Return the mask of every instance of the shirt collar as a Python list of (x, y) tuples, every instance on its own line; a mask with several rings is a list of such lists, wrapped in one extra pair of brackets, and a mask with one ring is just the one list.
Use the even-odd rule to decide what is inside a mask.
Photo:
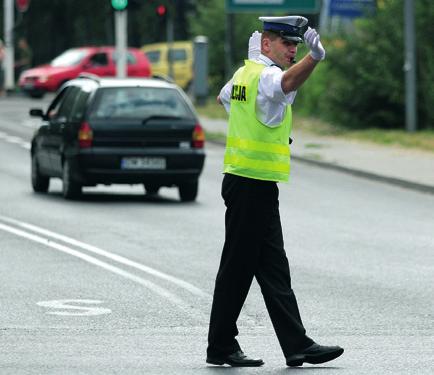
[(262, 54), (260, 54), (257, 59), (257, 61), (267, 66), (276, 66), (283, 70), (281, 67), (274, 63), (271, 59), (266, 56)]

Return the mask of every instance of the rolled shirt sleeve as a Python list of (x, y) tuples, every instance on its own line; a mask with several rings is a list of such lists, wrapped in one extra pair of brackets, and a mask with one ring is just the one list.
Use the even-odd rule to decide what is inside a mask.
[(282, 76), (284, 73), (281, 69), (276, 66), (271, 66), (265, 68), (262, 72), (259, 80), (257, 101), (256, 106), (256, 112), (258, 120), (268, 127), (277, 127), (282, 121), (285, 115), (286, 106), (293, 104), (297, 93), (297, 91), (292, 91), (285, 95), (282, 89), (281, 84)]
[(227, 82), (223, 88), (221, 90), (219, 96), (222, 103), (227, 113), (229, 113), (230, 109), (230, 104), (232, 85), (232, 78), (231, 80)]

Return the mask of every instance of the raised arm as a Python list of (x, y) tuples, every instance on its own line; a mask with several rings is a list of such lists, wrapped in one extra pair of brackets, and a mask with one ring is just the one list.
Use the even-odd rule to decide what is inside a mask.
[(304, 35), (305, 44), (310, 48), (310, 53), (304, 57), (301, 61), (289, 68), (282, 76), (282, 89), (285, 94), (298, 89), (306, 80), (310, 75), (319, 61), (323, 60), (325, 57), (325, 50), (320, 41), (320, 37), (316, 30), (311, 28), (308, 28)]

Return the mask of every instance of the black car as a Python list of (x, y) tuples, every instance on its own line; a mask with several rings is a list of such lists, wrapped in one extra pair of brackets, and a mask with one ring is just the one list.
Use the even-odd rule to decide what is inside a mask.
[(181, 201), (195, 201), (198, 191), (198, 182), (204, 163), (204, 133), (189, 99), (181, 89), (175, 85), (158, 79), (120, 79), (85, 76), (68, 82), (59, 91), (45, 113), (40, 109), (30, 109), (30, 115), (42, 118), (43, 122), (33, 137), (31, 145), (32, 184), (34, 192), (48, 192), (50, 178), (59, 176), (63, 181), (63, 196), (68, 199), (75, 199), (81, 195), (83, 186), (94, 186), (98, 184), (143, 184), (147, 193), (156, 194), (161, 186), (177, 186)]

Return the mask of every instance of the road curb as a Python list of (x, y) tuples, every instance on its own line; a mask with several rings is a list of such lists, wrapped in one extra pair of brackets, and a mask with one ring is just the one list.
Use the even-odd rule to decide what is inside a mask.
[[(297, 155), (292, 153), (290, 157), (294, 160), (319, 167), (338, 171), (358, 177), (381, 182), (396, 186), (397, 186), (416, 191), (430, 194), (434, 194), (434, 186), (417, 183), (397, 178), (385, 176), (369, 172), (347, 167), (342, 166), (332, 163), (323, 161), (315, 160)], [(225, 142), (217, 140), (208, 140), (208, 142), (223, 146), (225, 146)]]
[(421, 192), (430, 194), (434, 194), (434, 186), (417, 183), (397, 178), (385, 176), (369, 172), (347, 167), (341, 166), (331, 163), (323, 161), (314, 160), (307, 158), (291, 154), (291, 158), (298, 161), (309, 164), (324, 168), (338, 171), (353, 175), (359, 177), (382, 182), (397, 186)]

